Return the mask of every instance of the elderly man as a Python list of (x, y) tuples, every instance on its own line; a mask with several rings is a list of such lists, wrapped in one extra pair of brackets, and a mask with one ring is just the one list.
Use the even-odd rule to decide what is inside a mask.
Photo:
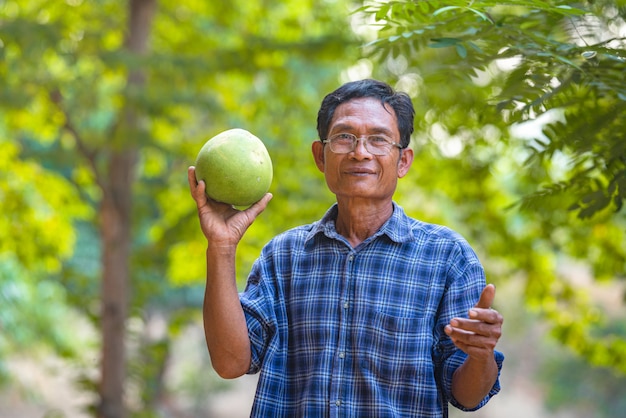
[(188, 171), (190, 190), (197, 205), (201, 228), (207, 240), (207, 274), (204, 313), (206, 340), (215, 370), (226, 379), (261, 372), (251, 416), (260, 417), (446, 417), (449, 403), (465, 411), (478, 409), (500, 390), (498, 378), (504, 356), (494, 349), (501, 334), (502, 316), (490, 307), (496, 294), (493, 285), (486, 285), (483, 268), (467, 241), (452, 230), (410, 218), (393, 199), (398, 180), (407, 173), (413, 161), (413, 151), (408, 146), (413, 129), (414, 109), (409, 97), (374, 79), (347, 83), (325, 97), (318, 114), (317, 126), (320, 140), (312, 143), (312, 156), (337, 202), (315, 223), (294, 228), (273, 238), (262, 250), (249, 275), (246, 289), (239, 295), (235, 279), (235, 253), (239, 240), (272, 198), (270, 193), (245, 211), (206, 199), (204, 182), (196, 183), (193, 166)]

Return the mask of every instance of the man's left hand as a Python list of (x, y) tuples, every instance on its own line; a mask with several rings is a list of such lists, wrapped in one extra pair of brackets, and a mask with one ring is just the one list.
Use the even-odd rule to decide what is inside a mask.
[(453, 318), (445, 328), (446, 335), (450, 336), (455, 345), (471, 357), (484, 360), (493, 359), (493, 353), (501, 334), (503, 319), (502, 315), (497, 311), (491, 308), (495, 295), (495, 285), (489, 284), (482, 291), (479, 301), (469, 312), (469, 318)]

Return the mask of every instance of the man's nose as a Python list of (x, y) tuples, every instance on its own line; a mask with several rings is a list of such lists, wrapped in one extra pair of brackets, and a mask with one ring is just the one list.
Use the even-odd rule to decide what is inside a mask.
[(357, 137), (356, 140), (355, 146), (353, 152), (356, 154), (363, 154), (372, 155), (369, 151), (366, 146), (367, 137), (363, 136), (364, 137)]

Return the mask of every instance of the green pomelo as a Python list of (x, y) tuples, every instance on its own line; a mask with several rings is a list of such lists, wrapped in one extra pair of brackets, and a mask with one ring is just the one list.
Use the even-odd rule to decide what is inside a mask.
[(246, 130), (237, 128), (225, 131), (208, 140), (200, 150), (195, 163), (196, 181), (205, 180), (207, 197), (216, 201), (238, 206), (248, 206), (260, 200), (269, 189), (273, 176), (273, 169), (271, 160), (266, 148), (261, 140)]

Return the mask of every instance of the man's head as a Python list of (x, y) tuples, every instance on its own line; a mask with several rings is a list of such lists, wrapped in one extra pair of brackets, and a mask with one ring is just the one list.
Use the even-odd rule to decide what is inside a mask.
[(394, 92), (387, 84), (372, 80), (364, 80), (346, 84), (324, 98), (318, 117), (318, 129), (321, 140), (312, 142), (312, 151), (317, 166), (324, 174), (328, 187), (337, 197), (338, 202), (359, 201), (369, 206), (375, 201), (389, 205), (395, 191), (398, 179), (406, 175), (413, 161), (413, 150), (408, 147), (410, 135), (413, 129), (413, 108), (408, 95)]
[(397, 118), (398, 130), (400, 133), (400, 143), (403, 148), (408, 147), (413, 129), (413, 125), (415, 113), (410, 97), (404, 93), (395, 91), (387, 84), (383, 82), (369, 79), (346, 83), (325, 97), (318, 112), (317, 123), (317, 127), (319, 138), (323, 140), (327, 139), (330, 125), (337, 107), (341, 104), (357, 98), (374, 98), (380, 100), (381, 104), (390, 106), (395, 112)]

